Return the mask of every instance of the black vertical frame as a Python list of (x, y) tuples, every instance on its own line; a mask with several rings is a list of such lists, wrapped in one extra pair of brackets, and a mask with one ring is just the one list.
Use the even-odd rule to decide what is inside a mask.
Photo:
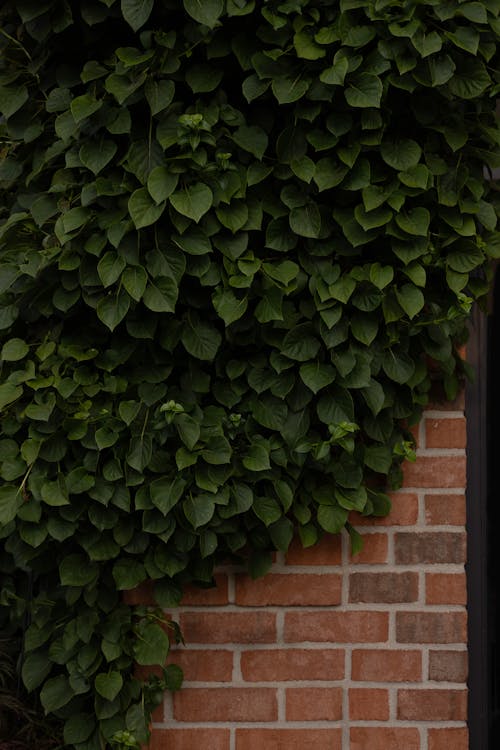
[(467, 522), (468, 544), (467, 578), (468, 586), (469, 693), (468, 718), (470, 736), (469, 745), (470, 750), (494, 750), (489, 741), (491, 722), (491, 665), (488, 628), (488, 529), (487, 522), (488, 500), (488, 416), (490, 409), (488, 389), (489, 375), (488, 317), (476, 307), (471, 321), (471, 333), (467, 348), (468, 360), (475, 370), (475, 381), (466, 388), (467, 441)]

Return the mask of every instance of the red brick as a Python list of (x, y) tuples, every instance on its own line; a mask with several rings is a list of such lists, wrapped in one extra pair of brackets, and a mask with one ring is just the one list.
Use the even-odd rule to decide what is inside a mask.
[[(202, 606), (223, 605), (228, 603), (228, 577), (224, 574), (216, 574), (214, 577), (215, 581), (215, 585), (208, 588), (203, 588), (192, 585), (187, 585), (184, 590), (181, 605), (198, 606)], [(124, 601), (130, 605), (144, 605), (151, 606), (155, 605), (153, 590), (154, 583), (151, 581), (146, 581), (134, 589), (124, 592)]]
[(413, 525), (417, 522), (418, 514), (418, 496), (414, 493), (397, 492), (390, 495), (392, 503), (392, 508), (389, 514), (384, 517), (367, 517), (353, 511), (350, 515), (350, 522), (355, 526), (404, 526)]
[[(465, 392), (463, 389), (452, 402), (445, 399), (442, 393), (432, 394), (434, 400), (429, 402), (426, 407), (426, 410), (433, 411), (463, 411), (465, 407)], [(440, 385), (441, 384), (435, 383), (436, 390), (439, 389)]]
[(466, 477), (466, 461), (465, 456), (432, 456), (432, 457), (420, 455), (414, 463), (410, 462), (404, 462), (403, 467), (404, 483), (406, 487), (433, 488), (444, 488), (465, 487)]
[(426, 576), (426, 604), (448, 604), (465, 605), (467, 600), (466, 581), (465, 573), (450, 574), (444, 573), (428, 573)]
[(194, 649), (189, 647), (186, 649), (178, 649), (172, 650), (168, 661), (178, 665), (183, 669), (185, 682), (229, 682), (232, 680), (233, 664), (233, 652), (225, 650), (212, 650)]
[(236, 604), (247, 606), (264, 606), (268, 605), (299, 606), (317, 605), (322, 606), (338, 605), (341, 601), (341, 589), (342, 579), (340, 575), (327, 573), (321, 574), (306, 573), (302, 574), (269, 574), (257, 580), (253, 580), (247, 575), (236, 576)]
[(203, 750), (229, 750), (230, 746), (230, 731), (227, 729), (215, 729), (211, 728), (195, 729), (162, 729), (158, 728), (153, 731), (151, 740), (147, 750), (194, 750), (197, 748), (203, 748)]
[(365, 602), (380, 603), (412, 602), (418, 600), (418, 574), (410, 572), (400, 573), (374, 573), (364, 572), (362, 573), (354, 573), (349, 576), (349, 602), (356, 603)]
[(174, 718), (179, 721), (200, 722), (241, 722), (273, 721), (277, 719), (277, 705), (276, 690), (269, 688), (232, 688), (184, 688), (174, 695)]
[(153, 593), (153, 585), (152, 581), (147, 581), (132, 589), (123, 592), (123, 601), (130, 606), (144, 605), (145, 606), (154, 606), (155, 604)]
[(425, 444), (426, 448), (451, 448), (462, 449), (466, 447), (466, 422), (464, 417), (459, 418), (427, 418), (425, 421)]
[(374, 649), (360, 649), (352, 651), (352, 667), (351, 672), (353, 680), (360, 681), (407, 682), (419, 682), (422, 678), (422, 660), (421, 651)]
[(276, 641), (276, 614), (269, 612), (185, 612), (180, 615), (180, 626), (184, 637), (187, 643), (270, 643)]
[[(163, 701), (162, 703), (153, 710), (151, 717), (152, 722), (157, 723), (163, 723), (165, 718), (165, 705)], [(0, 749), (1, 750), (1, 744)]]
[(350, 750), (420, 750), (420, 738), (418, 730), (413, 728), (359, 727), (355, 727), (350, 729)]
[(426, 523), (429, 525), (445, 525), (464, 526), (466, 522), (466, 506), (464, 494), (453, 494), (449, 495), (441, 494), (427, 494), (425, 497), (425, 509)]
[(322, 566), (331, 565), (340, 565), (342, 561), (342, 539), (340, 535), (335, 535), (325, 534), (318, 543), (311, 547), (304, 549), (299, 539), (295, 538), (291, 544), (286, 557), (286, 563), (289, 565), (318, 565)]
[(437, 651), (430, 651), (429, 658), (429, 679), (435, 681), (441, 681), (462, 683), (466, 682), (468, 674), (468, 656), (466, 651), (447, 650)]
[(343, 679), (345, 672), (344, 664), (345, 660), (344, 651), (339, 649), (271, 649), (260, 650), (248, 651), (241, 653), (241, 670), (244, 680), (251, 682), (269, 681), (312, 680), (332, 681)]
[(465, 612), (455, 611), (451, 612), (396, 612), (396, 637), (398, 642), (403, 643), (465, 643), (467, 638), (467, 621)]
[(459, 532), (422, 532), (397, 532), (394, 539), (396, 563), (405, 565), (414, 564), (438, 564), (453, 563), (457, 564), (465, 562), (466, 552), (466, 534)]
[(460, 728), (444, 728), (434, 729), (430, 728), (428, 731), (428, 746), (429, 750), (450, 750), (451, 747), (454, 750), (469, 750), (469, 742), (468, 731), (466, 727)]
[(354, 612), (293, 612), (285, 613), (285, 642), (292, 642), (368, 643), (373, 642), (385, 642), (388, 637), (388, 613), (371, 611), (356, 611)]
[(337, 721), (342, 719), (342, 688), (320, 688), (308, 687), (306, 688), (290, 688), (286, 690), (286, 721)]
[(359, 553), (355, 555), (350, 555), (350, 559), (353, 564), (372, 563), (383, 563), (387, 562), (388, 542), (387, 537), (385, 533), (362, 533), (363, 541), (363, 547)]
[(209, 588), (202, 588), (192, 585), (187, 586), (184, 588), (181, 605), (186, 606), (204, 606), (223, 605), (228, 603), (228, 577), (224, 574), (218, 574), (214, 577), (216, 585)]
[(349, 690), (349, 720), (372, 720), (383, 721), (389, 719), (389, 695), (388, 690), (375, 688), (353, 688)]
[(326, 729), (236, 729), (236, 750), (283, 750), (304, 750), (304, 748), (311, 748), (311, 750), (342, 750), (342, 733), (341, 729), (332, 728)]
[(418, 721), (464, 721), (467, 716), (467, 691), (451, 689), (425, 689), (421, 690), (411, 689), (399, 689), (398, 694), (398, 703), (397, 716), (399, 720)]

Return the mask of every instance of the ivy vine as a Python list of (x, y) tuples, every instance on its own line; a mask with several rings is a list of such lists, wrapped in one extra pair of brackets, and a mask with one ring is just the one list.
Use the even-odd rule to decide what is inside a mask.
[[(488, 291), (488, 260), (499, 257), (498, 198), (484, 172), (500, 167), (500, 133), (494, 107), (499, 91), (500, 0), (202, 0), (11, 0), (0, 8), (0, 323), (1, 336), (0, 423), (0, 628), (24, 634), (22, 675), (26, 689), (38, 691), (43, 708), (63, 720), (65, 745), (76, 750), (137, 747), (147, 740), (149, 715), (165, 689), (178, 690), (183, 675), (173, 664), (144, 683), (134, 676), (133, 664), (164, 664), (176, 626), (165, 621), (160, 608), (178, 605), (186, 582), (211, 585), (215, 563), (229, 558), (244, 561), (254, 577), (267, 571), (273, 550), (286, 551), (295, 532), (306, 547), (347, 527), (355, 551), (361, 543), (348, 514), (385, 515), (391, 506), (384, 488), (400, 486), (402, 461), (415, 449), (408, 426), (417, 421), (437, 376), (453, 399), (466, 366), (458, 354), (471, 305)], [(121, 593), (151, 579), (158, 609), (125, 605)]]

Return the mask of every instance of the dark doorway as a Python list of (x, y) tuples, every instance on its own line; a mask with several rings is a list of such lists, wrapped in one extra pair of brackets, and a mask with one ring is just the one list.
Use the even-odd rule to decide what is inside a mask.
[(468, 581), (469, 657), (469, 746), (471, 750), (497, 750), (500, 746), (500, 542), (498, 534), (500, 519), (500, 475), (497, 471), (500, 454), (500, 431), (496, 425), (500, 420), (500, 276), (497, 272), (490, 316), (478, 310), (474, 312), (468, 349), (468, 358), (475, 371), (475, 381), (467, 387), (466, 406), (468, 425), (468, 478), (467, 501), (468, 555), (467, 571)]

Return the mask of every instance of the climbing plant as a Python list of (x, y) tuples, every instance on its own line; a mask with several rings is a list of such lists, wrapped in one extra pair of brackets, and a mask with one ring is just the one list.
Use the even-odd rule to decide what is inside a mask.
[[(469, 308), (488, 291), (488, 261), (500, 255), (496, 193), (485, 176), (500, 165), (500, 135), (494, 107), (499, 91), (500, 0), (121, 0), (6, 0), (0, 10), (0, 278), (1, 381), (0, 502), (1, 572), (0, 627), (23, 633), (22, 676), (27, 689), (37, 691), (44, 709), (64, 721), (64, 743), (75, 750), (136, 747), (147, 740), (149, 715), (165, 689), (177, 690), (183, 677), (175, 664), (143, 683), (134, 674), (134, 664), (165, 664), (171, 638), (181, 637), (159, 608), (176, 606), (188, 581), (210, 586), (217, 561), (242, 560), (255, 577), (269, 569), (272, 549), (285, 551), (296, 532), (305, 547), (346, 527), (356, 551), (361, 539), (349, 522), (350, 511), (384, 516), (391, 505), (385, 489), (401, 484), (401, 462), (414, 454), (408, 426), (417, 421), (435, 379), (443, 381), (447, 397), (454, 398), (465, 369), (456, 347), (465, 341)], [(158, 609), (126, 605), (122, 592), (152, 579)]]

